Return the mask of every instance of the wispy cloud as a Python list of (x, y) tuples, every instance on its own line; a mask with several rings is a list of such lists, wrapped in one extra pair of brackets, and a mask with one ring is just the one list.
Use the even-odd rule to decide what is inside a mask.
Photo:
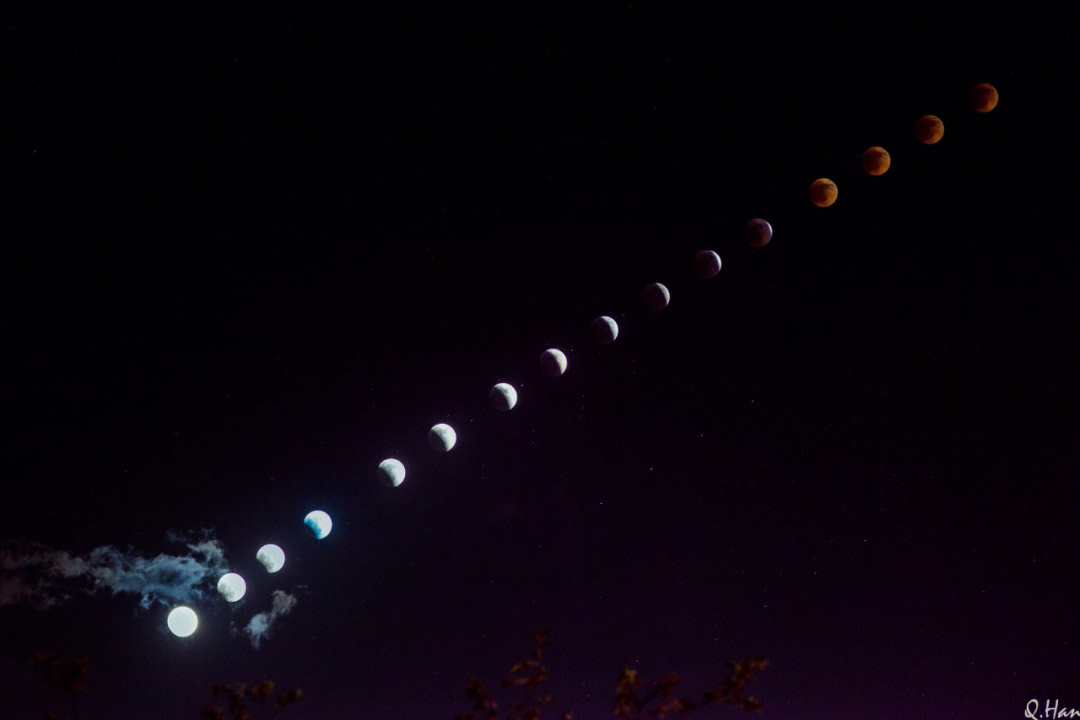
[(93, 594), (102, 590), (139, 596), (142, 607), (149, 609), (154, 603), (171, 604), (197, 601), (206, 597), (206, 584), (211, 584), (228, 569), (220, 543), (205, 532), (197, 542), (169, 533), (169, 540), (186, 544), (189, 553), (182, 555), (161, 554), (150, 559), (109, 546), (96, 547), (83, 557), (35, 543), (8, 543), (0, 548), (0, 606), (27, 604), (40, 608), (48, 608), (65, 602), (76, 594)]
[(270, 611), (258, 613), (254, 616), (244, 630), (248, 635), (254, 647), (258, 648), (262, 640), (270, 637), (271, 628), (278, 618), (287, 614), (295, 607), (297, 600), (295, 596), (280, 590), (275, 590), (272, 595), (272, 607)]

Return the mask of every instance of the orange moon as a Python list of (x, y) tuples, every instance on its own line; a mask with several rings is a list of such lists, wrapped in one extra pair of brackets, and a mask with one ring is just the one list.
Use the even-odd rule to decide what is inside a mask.
[(916, 134), (919, 141), (925, 144), (933, 144), (939, 141), (943, 136), (944, 128), (941, 119), (933, 115), (926, 115), (919, 119), (916, 126)]
[(826, 178), (819, 178), (813, 182), (810, 188), (810, 198), (813, 204), (819, 207), (826, 207), (831, 205), (837, 200), (838, 190), (836, 184), (832, 181)]
[(864, 171), (873, 176), (881, 175), (889, 169), (891, 161), (889, 153), (883, 148), (879, 146), (875, 146), (866, 150), (862, 156), (862, 164)]
[(982, 113), (988, 112), (995, 108), (998, 102), (998, 92), (992, 85), (985, 83), (980, 83), (973, 87), (970, 93), (969, 98), (972, 106), (975, 111)]

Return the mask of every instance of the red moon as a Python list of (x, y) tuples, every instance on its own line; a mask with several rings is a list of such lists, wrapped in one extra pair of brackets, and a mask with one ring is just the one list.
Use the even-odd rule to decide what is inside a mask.
[(919, 119), (916, 126), (916, 134), (919, 141), (925, 144), (933, 144), (939, 141), (943, 136), (944, 128), (941, 119), (933, 115), (926, 115)]
[(746, 242), (752, 247), (758, 248), (763, 247), (768, 244), (772, 236), (772, 229), (770, 224), (762, 218), (756, 218), (747, 222), (744, 227)]
[(866, 150), (862, 156), (862, 164), (863, 168), (869, 175), (876, 176), (881, 175), (889, 169), (891, 161), (889, 153), (883, 148), (878, 146), (874, 146)]
[(973, 87), (970, 93), (969, 98), (972, 106), (975, 111), (982, 113), (989, 112), (996, 107), (998, 100), (998, 92), (992, 85), (985, 83), (980, 83)]
[(810, 188), (810, 198), (813, 204), (819, 207), (827, 207), (831, 205), (836, 201), (838, 194), (838, 190), (836, 184), (832, 181), (826, 178), (819, 178), (813, 182)]

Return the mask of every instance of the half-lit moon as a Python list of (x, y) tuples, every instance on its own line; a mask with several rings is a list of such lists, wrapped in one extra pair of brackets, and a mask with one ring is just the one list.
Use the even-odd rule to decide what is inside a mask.
[(618, 335), (618, 326), (615, 320), (608, 316), (602, 316), (595, 319), (592, 324), (591, 329), (592, 336), (594, 341), (599, 344), (609, 344), (615, 341)]
[(380, 480), (386, 487), (397, 487), (401, 485), (405, 477), (406, 473), (404, 465), (398, 460), (393, 458), (389, 458), (381, 462), (379, 466), (379, 474)]
[(167, 625), (170, 631), (177, 637), (188, 637), (196, 631), (198, 624), (198, 619), (196, 613), (190, 607), (180, 606), (173, 609), (169, 614), (167, 618)]
[(489, 390), (489, 403), (496, 409), (503, 412), (511, 410), (516, 405), (517, 399), (517, 393), (512, 385), (505, 383), (498, 383)]
[(237, 602), (246, 594), (246, 583), (241, 575), (234, 573), (227, 573), (220, 578), (217, 584), (217, 589), (220, 595), (228, 602)]
[(332, 522), (330, 517), (326, 512), (319, 510), (313, 510), (306, 515), (304, 519), (304, 524), (312, 535), (314, 539), (319, 540), (323, 539), (329, 535), (332, 527)]
[(565, 371), (567, 367), (567, 358), (563, 352), (555, 348), (551, 348), (542, 353), (540, 360), (541, 373), (548, 377), (557, 377), (562, 375)]
[(257, 553), (256, 558), (265, 568), (270, 573), (275, 573), (281, 570), (285, 561), (285, 555), (282, 549), (278, 546), (274, 544), (266, 544), (259, 549)]
[(436, 424), (429, 430), (428, 437), (429, 444), (434, 451), (445, 453), (452, 449), (456, 443), (456, 433), (450, 425), (446, 424)]

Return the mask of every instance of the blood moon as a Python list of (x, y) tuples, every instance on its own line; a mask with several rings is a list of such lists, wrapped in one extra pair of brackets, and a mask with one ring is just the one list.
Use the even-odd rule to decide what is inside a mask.
[(976, 111), (982, 113), (989, 112), (995, 108), (998, 103), (998, 93), (995, 87), (986, 83), (981, 83), (974, 86), (969, 94), (969, 98), (972, 108)]
[(765, 220), (758, 217), (747, 222), (744, 226), (744, 236), (748, 245), (757, 248), (763, 247), (768, 244), (772, 236), (772, 226)]
[(812, 183), (810, 189), (810, 199), (813, 204), (819, 207), (827, 207), (836, 202), (838, 191), (836, 184), (832, 180), (825, 178), (819, 178)]
[(942, 120), (936, 116), (932, 115), (925, 115), (918, 120), (916, 124), (916, 135), (919, 141), (925, 144), (934, 144), (941, 140), (943, 136), (944, 129)]
[(865, 172), (873, 176), (883, 175), (889, 168), (891, 163), (890, 155), (885, 149), (879, 146), (875, 146), (867, 149), (862, 156), (862, 166)]

